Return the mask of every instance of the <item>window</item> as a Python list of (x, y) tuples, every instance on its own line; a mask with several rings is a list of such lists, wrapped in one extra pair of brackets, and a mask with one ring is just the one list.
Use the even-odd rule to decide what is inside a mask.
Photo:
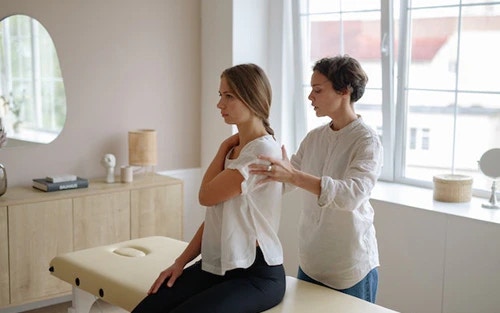
[(410, 135), (408, 139), (409, 140), (409, 144), (408, 145), (410, 150), (429, 150), (429, 134), (430, 130), (427, 128), (419, 128), (413, 127), (411, 128), (410, 129)]
[[(312, 64), (321, 57), (348, 54), (359, 60), (369, 76), (369, 80), (365, 94), (356, 105), (356, 112), (380, 134), (384, 147), (384, 171), (380, 179), (424, 186), (432, 187), (432, 177), (437, 174), (453, 173), (473, 176), (475, 189), (489, 190), (492, 182), (479, 172), (477, 162), (486, 150), (500, 146), (500, 85), (496, 76), (500, 71), (500, 46), (493, 44), (500, 41), (500, 2), (489, 0), (452, 0), (348, 1), (299, 0), (303, 47), (304, 94), (308, 96), (310, 89), (309, 82)], [(308, 130), (327, 121), (318, 119), (312, 110), (308, 110)]]
[(411, 150), (415, 150), (417, 145), (417, 129), (413, 127), (413, 128), (410, 129), (410, 136), (409, 141), (410, 139), (409, 147)]
[[(301, 22), (304, 46), (303, 54), (304, 81), (304, 96), (308, 96), (310, 92), (310, 78), (314, 62), (322, 57), (340, 54), (348, 54), (358, 59), (362, 64), (369, 77), (370, 82), (364, 95), (357, 105), (357, 113), (362, 114), (364, 119), (375, 129), (382, 125), (381, 96), (382, 86), (380, 44), (380, 3), (372, 0), (354, 1), (342, 1), (302, 0), (300, 8), (301, 14)], [(330, 121), (327, 117), (317, 118), (313, 110), (307, 110), (308, 130)], [(306, 103), (310, 102), (305, 98)]]
[(421, 149), (424, 150), (429, 150), (429, 135), (430, 131), (428, 128), (424, 128), (423, 130), (422, 128), (421, 141)]

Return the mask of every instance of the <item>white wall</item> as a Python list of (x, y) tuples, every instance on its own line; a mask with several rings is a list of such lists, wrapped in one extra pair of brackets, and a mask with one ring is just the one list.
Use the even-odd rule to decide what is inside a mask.
[(445, 231), (446, 216), (442, 214), (434, 214), (420, 209), (372, 200), (375, 211), (375, 225), (377, 233), (381, 266), (379, 270), (379, 278), (378, 303), (404, 313), (434, 313), (441, 312), (441, 303), (444, 273)]
[(78, 1), (56, 0), (0, 0), (0, 18), (19, 13), (30, 15), (42, 23), (51, 35), (58, 53), (67, 96), (67, 120), (61, 135), (50, 144), (5, 148), (0, 151), (0, 162), (6, 166), (9, 185), (31, 185), (31, 178), (64, 173), (72, 173), (89, 178), (105, 176), (105, 170), (98, 162), (105, 153), (114, 153), (118, 164), (128, 164), (127, 132), (137, 128), (155, 128), (158, 132), (158, 170), (200, 167), (200, 127), (201, 67), (201, 0), (150, 0), (139, 2), (135, 0), (92, 0)]
[(224, 123), (216, 106), (218, 99), (219, 78), (223, 70), (237, 64), (251, 62), (258, 64), (267, 72), (268, 35), (269, 19), (268, 21), (269, 4), (268, 0), (202, 0), (202, 69), (201, 140), (201, 168), (205, 169), (211, 161), (221, 142), (232, 134), (232, 128)]
[(205, 214), (205, 208), (199, 204), (198, 197), (198, 192), (202, 176), (201, 168), (193, 168), (191, 169), (187, 169), (167, 171), (160, 172), (160, 174), (177, 178), (183, 180), (183, 202), (184, 206), (183, 223), (183, 240), (190, 241), (203, 221)]
[[(431, 208), (418, 208), (377, 200), (371, 200), (375, 210), (375, 222), (381, 260), (379, 293), (377, 302), (383, 306), (405, 313), (499, 313), (500, 299), (497, 294), (500, 287), (500, 252), (498, 241), (500, 237), (500, 224), (432, 211)], [(427, 194), (432, 199), (432, 189)], [(457, 204), (457, 208), (462, 204)]]
[(201, 168), (205, 169), (211, 161), (222, 141), (232, 134), (231, 126), (225, 125), (216, 106), (218, 99), (219, 77), (224, 69), (233, 65), (232, 16), (233, 0), (203, 0), (201, 3), (201, 26), (202, 34), (201, 57), (202, 61), (201, 110)]

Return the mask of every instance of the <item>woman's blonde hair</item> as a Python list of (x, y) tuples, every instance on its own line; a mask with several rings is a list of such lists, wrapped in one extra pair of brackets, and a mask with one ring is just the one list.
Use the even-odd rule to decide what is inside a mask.
[(266, 74), (260, 67), (255, 64), (249, 63), (238, 65), (228, 68), (222, 72), (221, 77), (225, 78), (231, 90), (239, 100), (243, 102), (252, 112), (262, 120), (266, 130), (269, 134), (274, 136), (274, 130), (271, 128), (269, 119), (272, 95), (272, 91), (271, 86)]

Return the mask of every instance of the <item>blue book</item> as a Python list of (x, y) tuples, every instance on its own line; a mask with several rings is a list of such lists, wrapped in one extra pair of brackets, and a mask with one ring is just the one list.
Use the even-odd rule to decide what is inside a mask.
[(83, 188), (87, 188), (89, 183), (88, 179), (77, 177), (77, 179), (72, 181), (68, 181), (53, 183), (45, 178), (41, 178), (33, 179), (33, 187), (40, 190), (48, 192), (72, 189)]

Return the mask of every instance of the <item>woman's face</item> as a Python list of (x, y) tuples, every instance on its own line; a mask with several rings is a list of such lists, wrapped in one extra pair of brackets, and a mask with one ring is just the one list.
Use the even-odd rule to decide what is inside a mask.
[(238, 99), (229, 87), (225, 78), (223, 76), (220, 81), (219, 94), (220, 98), (217, 106), (220, 110), (222, 116), (227, 124), (236, 124), (236, 125), (244, 123), (250, 120), (253, 115), (249, 108), (240, 100)]
[(311, 85), (312, 89), (308, 97), (318, 117), (327, 116), (332, 118), (341, 106), (342, 100), (342, 96), (334, 90), (332, 84), (326, 76), (317, 71), (314, 71), (311, 77)]

